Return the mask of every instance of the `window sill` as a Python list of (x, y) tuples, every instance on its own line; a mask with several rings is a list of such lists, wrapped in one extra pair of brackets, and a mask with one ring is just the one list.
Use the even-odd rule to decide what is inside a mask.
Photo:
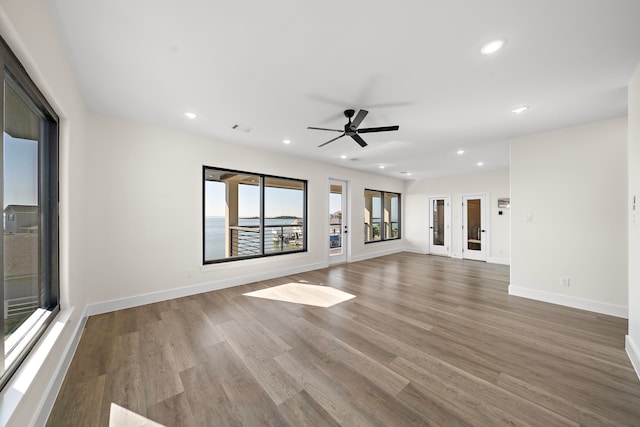
[[(57, 312), (54, 318), (42, 335), (35, 346), (27, 356), (15, 373), (0, 393), (0, 426), (7, 425), (21, 405), (29, 405), (30, 409), (28, 411), (33, 420), (38, 417), (44, 403), (53, 387), (54, 381), (58, 380), (59, 370), (65, 370), (58, 366), (55, 372), (41, 372), (42, 366), (58, 342), (74, 310), (70, 309), (63, 312)], [(30, 394), (29, 399), (24, 398), (35, 379), (41, 381), (46, 377), (46, 386), (34, 391), (36, 395)], [(39, 321), (44, 322), (52, 313), (43, 309), (45, 313)], [(67, 358), (71, 343), (64, 344), (65, 350), (63, 358)], [(12, 353), (19, 354), (19, 344)], [(79, 333), (74, 333), (71, 338), (79, 337)]]

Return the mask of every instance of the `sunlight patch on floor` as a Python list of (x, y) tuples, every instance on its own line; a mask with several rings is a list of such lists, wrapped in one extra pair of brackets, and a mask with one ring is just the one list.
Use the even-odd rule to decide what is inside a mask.
[(148, 419), (116, 404), (112, 403), (110, 408), (109, 427), (164, 427), (163, 425)]
[(326, 286), (322, 286), (299, 283), (288, 283), (285, 284), (243, 294), (246, 296), (268, 299), (327, 308), (351, 299), (356, 296), (337, 289)]

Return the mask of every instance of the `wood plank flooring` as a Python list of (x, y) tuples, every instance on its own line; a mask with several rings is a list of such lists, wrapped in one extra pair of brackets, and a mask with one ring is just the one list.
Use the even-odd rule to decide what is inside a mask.
[[(531, 425), (536, 426), (617, 425), (640, 426), (640, 383), (624, 351), (626, 320), (507, 295), (509, 268), (504, 266), (407, 253), (403, 253), (90, 317), (47, 425), (52, 426), (108, 426), (111, 402), (166, 426), (467, 426)], [(327, 285), (357, 296), (353, 299), (326, 309), (251, 297), (241, 294), (291, 282)]]

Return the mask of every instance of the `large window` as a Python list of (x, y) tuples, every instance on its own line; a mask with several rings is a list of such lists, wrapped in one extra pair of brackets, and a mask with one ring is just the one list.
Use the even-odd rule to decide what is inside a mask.
[(364, 190), (364, 237), (365, 243), (369, 243), (378, 241), (400, 239), (400, 194), (367, 189)]
[(0, 172), (2, 179), (0, 190), (3, 212), (3, 230), (0, 248), (0, 270), (3, 280), (0, 292), (2, 299), (0, 320), (5, 335), (0, 349), (3, 357), (0, 367), (0, 387), (3, 387), (58, 311), (58, 134), (58, 117), (35, 86), (3, 40), (0, 41), (0, 68), (2, 72), (2, 84), (0, 88), (0, 124), (3, 130), (2, 153), (0, 157)]
[(204, 166), (204, 222), (203, 226), (204, 242), (204, 264), (241, 259), (306, 251), (306, 181), (209, 167)]

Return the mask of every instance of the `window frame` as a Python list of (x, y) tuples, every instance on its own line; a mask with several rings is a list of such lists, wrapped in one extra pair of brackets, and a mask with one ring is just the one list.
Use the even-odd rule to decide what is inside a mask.
[[(203, 165), (202, 170), (202, 265), (210, 265), (252, 259), (308, 252), (308, 188), (308, 181), (303, 179), (237, 170), (221, 167)], [(209, 260), (206, 259), (206, 194), (207, 170), (216, 170), (231, 173), (255, 176), (259, 178), (259, 184), (258, 182), (260, 196), (259, 205), (259, 239), (261, 245), (259, 254), (239, 256)], [(268, 178), (294, 181), (302, 184), (303, 198), (303, 214), (302, 235), (303, 243), (300, 249), (272, 252), (265, 252), (265, 183)]]
[[(366, 193), (371, 192), (380, 193), (380, 212), (378, 212), (380, 219), (380, 239), (376, 240), (367, 240), (367, 233), (364, 234), (364, 244), (380, 243), (381, 242), (399, 240), (402, 238), (402, 229), (401, 225), (402, 221), (401, 210), (401, 202), (402, 194), (397, 192), (384, 191), (367, 188), (364, 189), (365, 207), (366, 205)], [(398, 211), (397, 213), (398, 233), (397, 237), (390, 237), (386, 236), (387, 233), (384, 224), (385, 200), (387, 195), (392, 195), (397, 196), (398, 201), (397, 206)], [(372, 218), (376, 217), (372, 212)], [(365, 217), (365, 225), (367, 223)], [(394, 224), (391, 220), (390, 224)]]
[[(42, 123), (47, 123), (42, 127), (38, 149), (38, 202), (39, 210), (38, 217), (40, 234), (39, 241), (39, 264), (40, 290), (38, 308), (14, 333), (18, 342), (5, 356), (5, 339), (0, 346), (0, 355), (2, 353), (4, 370), (0, 369), (0, 391), (4, 388), (57, 315), (60, 310), (59, 261), (59, 117), (36, 85), (4, 39), (0, 36), (0, 70), (2, 74), (2, 83), (0, 89), (0, 125), (4, 135), (5, 123), (4, 116), (5, 82), (17, 87), (24, 97), (23, 101), (37, 111)], [(5, 294), (3, 285), (0, 289), (2, 300), (0, 307), (0, 322), (3, 332), (5, 327), (4, 318)], [(0, 243), (0, 277), (4, 280), (4, 245)], [(4, 142), (0, 146), (0, 176), (4, 175)], [(4, 206), (4, 189), (0, 187), (0, 199)], [(9, 366), (4, 366), (7, 360), (11, 360)], [(48, 307), (43, 308), (43, 300)]]

